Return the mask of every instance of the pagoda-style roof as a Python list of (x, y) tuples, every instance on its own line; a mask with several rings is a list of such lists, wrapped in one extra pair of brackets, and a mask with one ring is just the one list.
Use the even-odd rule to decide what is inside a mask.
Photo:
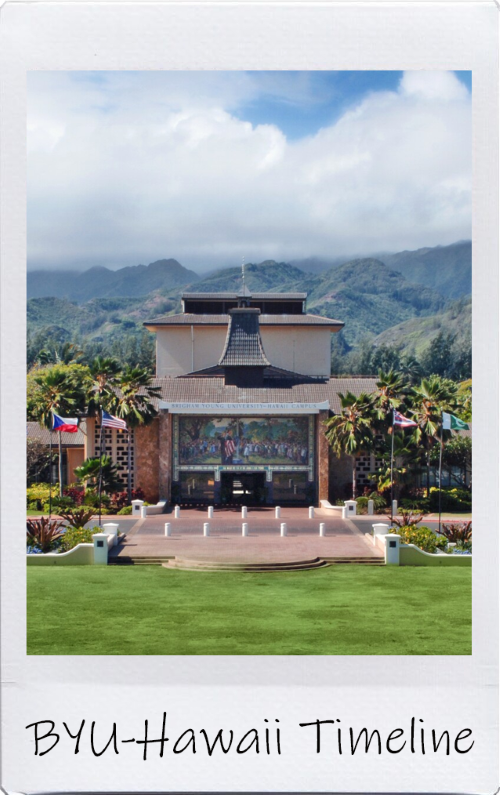
[(255, 308), (243, 307), (230, 310), (228, 331), (224, 348), (218, 364), (224, 367), (268, 367), (270, 363), (265, 354), (260, 333), (259, 324), (260, 310)]

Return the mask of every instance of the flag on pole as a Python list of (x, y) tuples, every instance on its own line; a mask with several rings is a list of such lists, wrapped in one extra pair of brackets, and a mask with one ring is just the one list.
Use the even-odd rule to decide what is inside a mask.
[(393, 425), (397, 425), (397, 426), (405, 428), (412, 427), (417, 427), (417, 423), (410, 419), (405, 417), (394, 409)]
[(80, 421), (76, 418), (70, 418), (62, 417), (54, 413), (53, 412), (52, 420), (53, 418), (52, 430), (60, 432), (76, 433), (78, 430), (78, 423)]
[(469, 425), (465, 422), (456, 416), (449, 413), (443, 412), (442, 415), (442, 426), (444, 430), (469, 430)]
[(114, 416), (103, 410), (102, 411), (102, 427), (107, 427), (116, 429), (127, 430), (128, 427), (125, 421)]

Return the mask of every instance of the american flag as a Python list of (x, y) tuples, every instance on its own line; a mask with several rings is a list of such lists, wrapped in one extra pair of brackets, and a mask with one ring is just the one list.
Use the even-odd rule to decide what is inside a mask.
[(127, 425), (125, 421), (114, 416), (103, 410), (102, 413), (102, 422), (101, 420), (102, 427), (106, 427), (118, 429), (127, 430)]
[(397, 411), (394, 411), (393, 420), (393, 424), (404, 428), (411, 427), (417, 427), (417, 423), (410, 419), (405, 417)]
[(236, 447), (232, 439), (231, 438), (227, 438), (225, 442), (225, 453), (227, 457), (233, 455), (236, 449)]

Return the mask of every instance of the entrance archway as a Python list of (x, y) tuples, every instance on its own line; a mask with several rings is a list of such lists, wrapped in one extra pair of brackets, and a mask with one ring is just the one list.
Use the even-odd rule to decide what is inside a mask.
[(221, 472), (221, 501), (223, 505), (242, 505), (253, 506), (266, 504), (266, 493), (265, 472)]

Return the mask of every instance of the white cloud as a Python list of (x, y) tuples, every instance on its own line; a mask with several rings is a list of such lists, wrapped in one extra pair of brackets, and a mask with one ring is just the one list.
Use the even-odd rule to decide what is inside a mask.
[[(289, 141), (279, 127), (269, 124), (254, 126), (234, 115), (234, 108), (258, 99), (264, 81), (238, 72), (226, 73), (116, 74), (92, 81), (66, 73), (34, 76), (30, 85), (28, 129), (29, 158), (28, 171), (28, 247), (30, 266), (72, 267), (99, 264), (115, 267), (172, 256), (189, 267), (208, 267), (266, 258), (293, 259), (308, 255), (329, 256), (446, 244), (471, 235), (471, 105), (468, 91), (453, 73), (405, 72), (397, 92), (373, 92), (339, 118), (336, 123), (298, 141)], [(297, 85), (283, 79), (279, 91), (291, 104)], [(301, 81), (301, 103), (311, 100), (307, 80)]]

